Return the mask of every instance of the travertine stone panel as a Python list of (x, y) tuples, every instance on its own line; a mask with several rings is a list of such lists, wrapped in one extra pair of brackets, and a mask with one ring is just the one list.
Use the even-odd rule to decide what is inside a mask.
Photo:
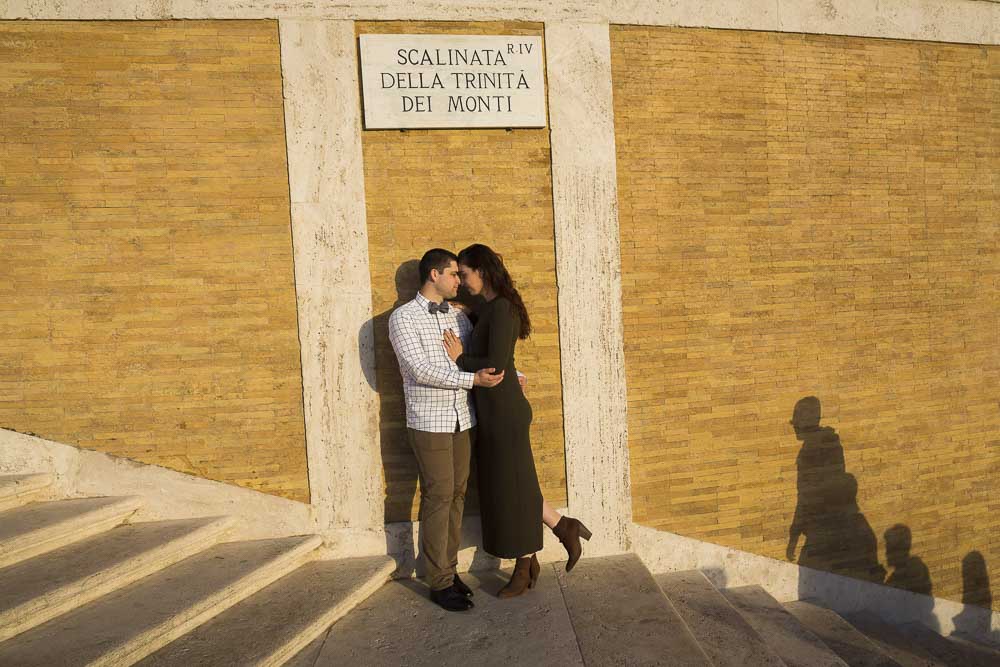
[(518, 21), (603, 23), (764, 30), (997, 44), (1000, 40), (1000, 7), (995, 0), (728, 0), (724, 2), (704, 2), (672, 0), (558, 0), (512, 3), (499, 0), (409, 0), (405, 2), (386, 2), (382, 0), (349, 0), (337, 2), (316, 2), (312, 0), (135, 0), (0, 0), (0, 19), (196, 19), (219, 18), (259, 19), (266, 18), (349, 20)]
[(0, 242), (5, 260), (0, 267), (0, 426), (294, 499), (309, 501), (305, 451), (277, 27), (274, 22), (84, 23), (7, 22), (0, 25), (0, 220)]
[(782, 31), (860, 36), (884, 37), (997, 44), (1000, 30), (1000, 7), (992, 0), (981, 0), (973, 2), (893, 0), (889, 2), (854, 2), (850, 0), (785, 0), (779, 4), (777, 29)]
[(628, 548), (628, 527), (631, 522), (622, 325), (618, 217), (609, 37), (607, 24), (547, 23), (554, 212), (559, 292), (559, 328), (565, 413), (566, 463), (570, 513), (584, 521), (596, 535), (590, 553), (614, 553)]
[[(532, 446), (545, 499), (558, 508), (566, 501), (558, 328), (548, 129), (512, 130), (456, 130), (366, 131), (362, 134), (379, 399), (382, 455), (386, 484), (386, 521), (415, 519), (418, 500), (416, 464), (405, 437), (405, 419), (400, 372), (387, 336), (388, 318), (394, 308), (412, 298), (419, 287), (416, 264), (425, 250), (439, 246), (457, 251), (474, 242), (486, 243), (502, 255), (525, 300), (535, 330), (529, 340), (517, 343), (516, 364), (529, 378), (528, 398), (533, 407)], [(542, 35), (541, 26), (526, 24), (420, 23), (358, 23), (358, 32), (493, 34)]]
[(366, 280), (369, 271), (360, 132), (359, 98), (353, 22), (338, 21), (282, 21), (280, 25), (297, 290), (310, 480), (318, 520), (321, 526), (362, 528), (382, 525), (382, 479), (379, 461), (376, 393), (368, 378), (374, 371), (371, 292)]
[[(614, 27), (612, 38), (633, 508), (640, 524), (778, 559), (791, 554), (803, 565), (894, 585), (913, 590), (929, 585), (934, 596), (983, 604), (1000, 600), (999, 412), (1000, 348), (997, 305), (1000, 270), (997, 254), (1000, 83), (996, 48), (851, 38), (679, 29)], [(913, 542), (907, 556), (903, 528), (908, 527)]]

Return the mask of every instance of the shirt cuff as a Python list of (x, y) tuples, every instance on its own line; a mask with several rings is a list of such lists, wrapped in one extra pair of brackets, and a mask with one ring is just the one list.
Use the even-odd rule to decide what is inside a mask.
[(460, 380), (462, 388), (470, 390), (474, 388), (474, 381), (475, 375), (474, 373), (460, 372)]

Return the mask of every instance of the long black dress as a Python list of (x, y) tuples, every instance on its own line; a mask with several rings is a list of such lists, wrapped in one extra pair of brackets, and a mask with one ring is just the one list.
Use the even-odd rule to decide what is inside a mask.
[(463, 370), (471, 372), (486, 368), (504, 369), (506, 377), (494, 388), (475, 387), (473, 391), (478, 421), (475, 443), (484, 549), (492, 555), (503, 558), (515, 558), (541, 550), (543, 541), (542, 528), (542, 498), (530, 445), (531, 408), (518, 383), (514, 359), (514, 350), (520, 328), (520, 318), (511, 303), (505, 298), (498, 297), (483, 306), (465, 352), (455, 362)]

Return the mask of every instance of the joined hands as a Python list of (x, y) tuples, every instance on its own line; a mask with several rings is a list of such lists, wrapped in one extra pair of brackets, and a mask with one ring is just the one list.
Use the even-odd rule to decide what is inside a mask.
[(475, 374), (474, 381), (474, 386), (479, 386), (489, 388), (494, 387), (502, 381), (504, 376), (504, 370), (496, 374), (494, 368), (479, 369)]

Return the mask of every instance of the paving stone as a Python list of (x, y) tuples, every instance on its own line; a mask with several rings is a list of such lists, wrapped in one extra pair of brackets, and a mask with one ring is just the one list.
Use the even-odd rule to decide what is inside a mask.
[(321, 651), (325, 643), (329, 629), (322, 633), (307, 646), (289, 660), (283, 667), (315, 667)]
[(846, 663), (839, 657), (818, 637), (795, 618), (774, 598), (761, 587), (754, 585), (722, 590), (723, 595), (756, 631), (768, 646), (790, 667), (848, 667)]
[(385, 584), (395, 568), (395, 562), (384, 555), (308, 563), (244, 600), (138, 663), (141, 667), (213, 667), (219, 665), (282, 665), (318, 637), (323, 637), (332, 624)]
[(996, 661), (997, 665), (1000, 665), (1000, 646), (991, 644), (987, 644), (967, 636), (953, 634), (948, 636), (949, 640), (963, 646), (969, 647), (979, 652), (983, 652), (988, 656), (993, 656)]
[(889, 657), (868, 638), (835, 612), (804, 601), (787, 602), (783, 606), (804, 625), (814, 633), (831, 649), (852, 667), (902, 667), (899, 663)]
[(0, 568), (104, 531), (122, 522), (142, 504), (138, 497), (95, 497), (34, 503), (0, 513)]
[(315, 536), (292, 537), (220, 544), (161, 571), (29, 630), (0, 645), (0, 665), (16, 665), (20, 667), (70, 667), (76, 665), (126, 665), (139, 660), (299, 566), (323, 540)]
[(51, 476), (47, 474), (22, 474), (18, 475), (0, 475), (0, 512), (25, 504), (47, 489), (51, 483)]
[(699, 570), (689, 570), (658, 575), (654, 578), (700, 644), (702, 649), (716, 667), (743, 667), (750, 665), (765, 667), (784, 667), (784, 663), (765, 643), (753, 628)]
[(333, 626), (315, 663), (316, 667), (363, 665), (426, 667), (464, 667), (484, 665), (583, 666), (582, 660), (562, 594), (551, 565), (544, 564), (536, 588), (517, 598), (502, 600), (495, 596), (509, 576), (509, 572), (487, 572), (463, 574), (462, 578), (475, 592), (473, 609), (465, 612), (447, 612), (431, 602), (425, 585), (415, 580), (394, 581), (386, 585)]
[(911, 641), (941, 662), (950, 667), (996, 667), (1000, 666), (996, 653), (987, 648), (977, 648), (964, 643), (953, 641), (918, 623), (910, 623), (899, 627), (900, 631)]
[(584, 660), (590, 665), (642, 665), (707, 666), (711, 663), (692, 633), (639, 558), (631, 554), (581, 560), (572, 573), (559, 572), (559, 578)]
[(159, 571), (212, 545), (229, 524), (228, 520), (216, 517), (140, 523), (122, 526), (21, 562), (0, 570), (0, 641), (91, 601), (109, 592)]
[(885, 653), (905, 667), (947, 667), (945, 663), (936, 658), (903, 634), (900, 630), (870, 613), (864, 612), (843, 615), (843, 618), (868, 637)]

